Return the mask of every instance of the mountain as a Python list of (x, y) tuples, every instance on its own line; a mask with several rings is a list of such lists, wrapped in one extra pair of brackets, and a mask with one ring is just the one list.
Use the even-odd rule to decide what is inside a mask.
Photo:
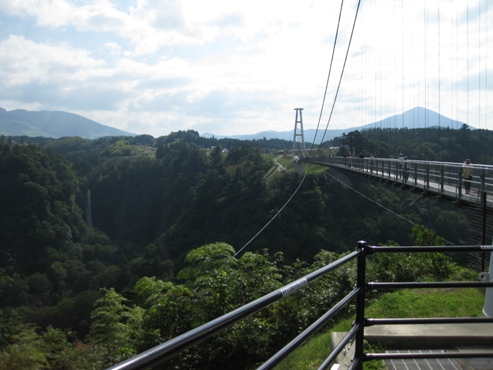
[[(416, 107), (401, 114), (394, 115), (379, 121), (361, 126), (344, 129), (328, 129), (324, 137), (324, 132), (319, 130), (317, 134), (315, 129), (308, 129), (304, 130), (305, 143), (310, 143), (314, 141), (315, 134), (317, 135), (315, 139), (317, 144), (323, 139), (324, 142), (355, 130), (363, 130), (373, 128), (423, 128), (440, 127), (445, 128), (447, 127), (456, 129), (461, 128), (464, 123), (450, 119), (434, 111), (421, 107)], [(246, 135), (235, 135), (226, 137), (235, 139), (246, 140), (277, 139), (289, 140), (292, 141), (294, 137), (294, 129), (290, 131), (265, 131), (254, 134)], [(223, 138), (227, 136), (220, 136), (209, 133), (205, 133), (201, 136), (207, 137)]]
[(465, 123), (451, 119), (431, 110), (421, 107), (415, 107), (401, 114), (394, 115), (379, 121), (356, 128), (350, 129), (349, 131), (359, 130), (371, 128), (394, 128), (398, 129), (403, 128), (427, 128), (436, 127), (458, 129), (462, 127)]
[[(137, 135), (104, 125), (76, 114), (60, 111), (30, 111), (19, 109), (10, 111), (0, 108), (0, 135), (9, 136), (48, 137), (58, 138), (68, 136), (79, 136), (83, 138), (93, 139), (108, 136), (133, 136)], [(453, 120), (431, 110), (420, 107), (416, 107), (403, 113), (392, 116), (376, 122), (361, 126), (342, 129), (330, 129), (324, 134), (323, 130), (308, 129), (304, 130), (305, 143), (310, 143), (314, 141), (318, 144), (322, 140), (327, 141), (352, 131), (373, 128), (420, 128), (441, 127), (460, 128), (464, 123)], [(203, 133), (201, 137), (229, 138), (247, 140), (278, 139), (292, 141), (294, 136), (294, 130), (288, 131), (263, 131), (255, 134), (243, 135), (221, 136), (210, 133)]]
[(60, 111), (30, 111), (19, 109), (10, 111), (0, 108), (0, 135), (9, 136), (48, 137), (56, 138), (70, 136), (79, 136), (83, 138), (92, 139), (108, 136), (135, 136), (135, 134), (124, 131), (104, 125), (76, 114)]

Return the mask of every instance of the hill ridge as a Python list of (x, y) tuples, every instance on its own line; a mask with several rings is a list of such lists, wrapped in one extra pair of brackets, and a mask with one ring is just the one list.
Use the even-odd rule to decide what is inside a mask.
[[(434, 111), (423, 107), (417, 106), (406, 111), (400, 114), (396, 114), (378, 121), (360, 126), (355, 126), (344, 129), (328, 129), (325, 135), (324, 142), (352, 131), (379, 127), (382, 128), (414, 128), (449, 127), (459, 129), (464, 123), (459, 121), (453, 120)], [(260, 140), (264, 138), (269, 139), (277, 138), (275, 139), (293, 140), (294, 134), (294, 129), (289, 131), (264, 131), (254, 134), (225, 136), (217, 135), (210, 133), (204, 133), (202, 137), (229, 138), (244, 140)], [(313, 142), (316, 131), (315, 129), (304, 129), (305, 143)], [(322, 138), (323, 130), (319, 130), (316, 139), (316, 144), (318, 144)]]
[(56, 138), (68, 136), (79, 136), (83, 138), (92, 139), (108, 136), (135, 136), (135, 134), (114, 128), (97, 122), (77, 114), (63, 111), (51, 111), (47, 110), (35, 111), (30, 111), (23, 109), (17, 109), (8, 111), (0, 107), (0, 134), (5, 136), (52, 137)]

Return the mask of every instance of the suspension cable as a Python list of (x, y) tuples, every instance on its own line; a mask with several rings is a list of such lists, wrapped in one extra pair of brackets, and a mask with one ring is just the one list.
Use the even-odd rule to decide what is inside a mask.
[[(414, 226), (418, 225), (417, 224), (392, 210), (388, 208), (367, 196), (350, 186), (346, 184), (336, 177), (325, 171), (325, 173), (333, 179), (337, 181), (344, 186), (348, 188), (362, 197), (387, 211), (397, 217), (409, 223)], [(450, 245), (454, 245), (453, 243), (445, 239), (443, 240)], [(408, 207), (418, 200), (419, 198), (415, 200), (412, 203), (405, 207), (406, 208)]]
[(346, 184), (336, 177), (332, 175), (326, 171), (325, 173), (333, 179), (337, 181), (357, 194), (373, 203), (389, 212), (416, 227), (416, 223), (395, 212), (372, 199), (357, 190), (350, 186)]
[(321, 107), (319, 116), (317, 126), (312, 144), (310, 150), (311, 151), (314, 147), (319, 128), (322, 116), (326, 98), (328, 87), (329, 82), (332, 69), (335, 52), (340, 27), (340, 23), (341, 19), (344, 0), (342, 0), (341, 3), (339, 14), (335, 37), (333, 45), (331, 60), (329, 70), (327, 77), (325, 89)]
[(283, 210), (297, 193), (301, 187), (305, 179), (306, 178), (308, 165), (305, 165), (305, 171), (303, 177), (300, 182), (297, 188), (296, 189), (286, 202), (278, 211), (260, 230), (241, 248), (232, 256), (235, 257), (241, 252), (262, 233), (264, 229), (266, 229), (269, 225)]
[[(350, 37), (344, 61), (339, 80), (335, 96), (334, 97), (329, 117), (324, 133), (322, 137), (321, 143), (323, 143), (323, 141), (327, 132), (329, 125), (335, 106), (342, 81), (348, 57), (349, 52), (353, 37), (357, 19), (361, 2), (361, 0), (359, 0), (358, 3), (354, 18)], [(317, 150), (317, 154), (320, 149), (320, 145)]]

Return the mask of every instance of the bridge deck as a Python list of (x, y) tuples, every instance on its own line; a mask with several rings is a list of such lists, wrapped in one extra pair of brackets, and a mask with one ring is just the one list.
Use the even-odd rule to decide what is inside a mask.
[(488, 210), (493, 210), (493, 197), (489, 196), (493, 191), (493, 166), (485, 165), (473, 165), (473, 175), (470, 192), (466, 194), (464, 180), (462, 176), (463, 164), (457, 163), (422, 161), (412, 160), (400, 161), (396, 159), (376, 158), (328, 157), (322, 158), (307, 158), (302, 161), (335, 168), (383, 180), (412, 189), (418, 190), (464, 203), (485, 206)]

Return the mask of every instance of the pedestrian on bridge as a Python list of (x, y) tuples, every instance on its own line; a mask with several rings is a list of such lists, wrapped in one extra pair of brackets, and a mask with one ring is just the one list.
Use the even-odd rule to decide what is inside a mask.
[(370, 153), (370, 171), (371, 175), (373, 173), (373, 169), (375, 164), (375, 158), (372, 153), (371, 155)]
[(398, 178), (403, 178), (404, 172), (404, 160), (405, 156), (401, 153), (398, 159)]
[(404, 182), (407, 182), (409, 176), (408, 171), (408, 167), (407, 156), (404, 156), (403, 170), (404, 170), (403, 176)]
[(464, 182), (465, 195), (470, 193), (471, 183), (473, 177), (472, 175), (474, 171), (474, 169), (469, 158), (464, 161), (462, 172), (462, 175)]

